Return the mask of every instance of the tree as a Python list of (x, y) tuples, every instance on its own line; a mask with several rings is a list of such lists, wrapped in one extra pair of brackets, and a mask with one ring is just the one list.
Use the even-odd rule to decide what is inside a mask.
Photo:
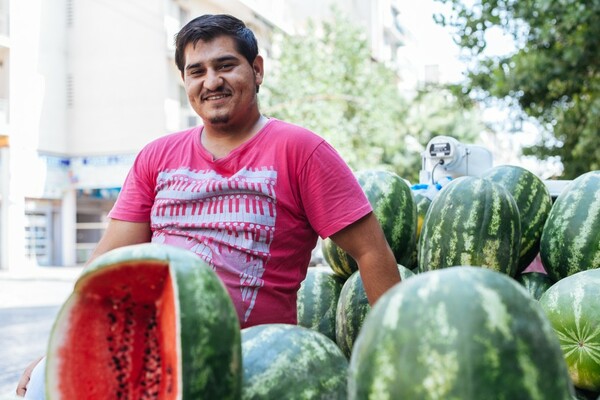
[(393, 71), (371, 59), (367, 43), (360, 29), (341, 17), (337, 17), (334, 21), (324, 22), (320, 27), (311, 22), (308, 30), (311, 34), (294, 36), (280, 35), (277, 41), (280, 53), (265, 84), (266, 96), (263, 109), (269, 115), (305, 126), (326, 138), (353, 168), (386, 168), (385, 159), (391, 158), (390, 152), (401, 151), (402, 134), (399, 130), (399, 124), (406, 107), (397, 88), (397, 79)]
[[(543, 159), (559, 156), (564, 168), (563, 177), (570, 180), (587, 171), (600, 169), (600, 146), (595, 145), (600, 127), (600, 0), (577, 1), (573, 0), (479, 0), (475, 1), (451, 0), (435, 0), (452, 6), (450, 17), (436, 16), (437, 22), (455, 29), (455, 41), (466, 53), (472, 63), (462, 89), (464, 94), (480, 100), (490, 97), (501, 99), (538, 121), (543, 133), (538, 144), (525, 149), (523, 153)], [(487, 38), (486, 33), (499, 28), (514, 39), (516, 49), (512, 54), (491, 56), (486, 54)]]
[(307, 35), (290, 36), (281, 34), (275, 42), (279, 51), (274, 58), (261, 92), (263, 96), (261, 107), (267, 115), (301, 125), (319, 134), (331, 143), (353, 169), (379, 168), (389, 170), (412, 182), (417, 182), (421, 163), (421, 152), (433, 135), (450, 135), (460, 139), (472, 140), (484, 128), (473, 113), (460, 105), (457, 98), (448, 91), (433, 87), (422, 90), (415, 98), (409, 99), (400, 92), (397, 74), (390, 68), (372, 59), (366, 38), (362, 30), (353, 24), (340, 13), (336, 11), (334, 20), (318, 25), (311, 21)]

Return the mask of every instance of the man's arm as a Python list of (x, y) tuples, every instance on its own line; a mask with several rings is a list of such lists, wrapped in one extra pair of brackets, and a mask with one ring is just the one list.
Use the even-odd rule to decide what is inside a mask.
[(353, 257), (357, 262), (365, 290), (370, 304), (374, 305), (383, 293), (401, 280), (395, 258), (386, 240), (380, 225), (373, 212), (336, 233), (330, 237), (335, 243)]
[(93, 260), (99, 256), (113, 249), (130, 245), (149, 242), (151, 238), (150, 222), (137, 223), (113, 219), (110, 219), (106, 229), (98, 244), (90, 256), (86, 263), (86, 267)]

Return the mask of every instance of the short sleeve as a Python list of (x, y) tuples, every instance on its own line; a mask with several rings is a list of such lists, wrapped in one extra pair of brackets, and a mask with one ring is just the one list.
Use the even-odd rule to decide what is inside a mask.
[(151, 159), (146, 151), (142, 150), (136, 158), (132, 167), (127, 175), (118, 197), (112, 209), (109, 214), (109, 218), (131, 222), (149, 222), (155, 195), (155, 190), (156, 174), (151, 173), (151, 169), (148, 164)]
[(357, 221), (372, 211), (372, 208), (352, 171), (331, 145), (323, 141), (310, 156), (303, 168), (300, 175), (300, 192), (301, 200), (309, 222), (313, 228), (322, 238), (326, 238)]

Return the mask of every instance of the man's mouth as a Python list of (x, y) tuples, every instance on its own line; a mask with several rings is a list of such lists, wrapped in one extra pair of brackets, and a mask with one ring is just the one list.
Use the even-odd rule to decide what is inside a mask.
[(213, 101), (220, 100), (222, 99), (230, 96), (229, 94), (221, 93), (217, 94), (212, 94), (204, 96), (202, 98), (203, 101)]

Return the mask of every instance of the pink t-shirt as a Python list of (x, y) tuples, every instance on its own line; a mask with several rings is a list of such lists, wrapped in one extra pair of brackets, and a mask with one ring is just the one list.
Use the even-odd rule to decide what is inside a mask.
[(218, 274), (226, 286), (235, 305), (242, 327), (275, 322), (296, 324), (296, 293), (304, 277), (318, 236), (328, 237), (369, 213), (372, 209), (351, 171), (331, 146), (320, 137), (303, 128), (271, 118), (260, 132), (225, 157), (215, 161), (200, 143), (201, 127), (165, 136), (150, 143), (138, 154), (109, 218), (134, 222), (151, 222), (152, 242), (170, 244), (193, 251), (206, 261)]

